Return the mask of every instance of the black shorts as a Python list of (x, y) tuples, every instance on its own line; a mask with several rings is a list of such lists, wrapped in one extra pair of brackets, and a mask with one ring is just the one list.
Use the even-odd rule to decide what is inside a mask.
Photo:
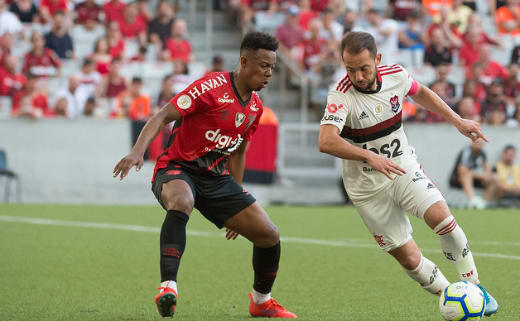
[(179, 179), (185, 181), (190, 187), (195, 201), (194, 206), (197, 209), (210, 221), (215, 224), (218, 228), (222, 228), (227, 220), (252, 204), (257, 200), (239, 184), (234, 179), (231, 175), (217, 176), (196, 174), (173, 163), (169, 163), (167, 167), (158, 171), (152, 184), (152, 191), (162, 207), (166, 209), (161, 197), (162, 187), (163, 184), (172, 180)]
[[(460, 182), (456, 176), (452, 176), (449, 183), (450, 183), (450, 186), (454, 188), (462, 189), (462, 184), (461, 186)], [(478, 189), (482, 189), (485, 188), (485, 185), (483, 181), (477, 178), (474, 178), (473, 181), (474, 188)]]

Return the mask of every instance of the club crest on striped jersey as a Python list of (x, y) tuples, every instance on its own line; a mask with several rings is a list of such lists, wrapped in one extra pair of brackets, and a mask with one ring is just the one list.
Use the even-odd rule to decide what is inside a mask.
[(383, 108), (381, 104), (376, 104), (375, 108), (374, 106), (374, 111), (376, 115), (380, 115), (383, 111)]
[(398, 96), (396, 95), (394, 95), (391, 99), (390, 97), (390, 102), (392, 109), (392, 110), (395, 114), (399, 109), (400, 105)]
[(243, 113), (237, 112), (235, 118), (235, 125), (237, 128), (241, 126), (243, 123), (246, 117)]

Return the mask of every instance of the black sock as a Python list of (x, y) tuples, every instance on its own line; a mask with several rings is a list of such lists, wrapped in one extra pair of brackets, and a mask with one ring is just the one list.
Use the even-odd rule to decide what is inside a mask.
[(270, 248), (261, 248), (254, 245), (253, 252), (253, 258), (254, 280), (253, 289), (260, 293), (265, 294), (270, 293), (278, 271), (281, 249), (279, 241), (276, 245)]
[(186, 225), (190, 217), (181, 211), (171, 210), (167, 212), (167, 213), (161, 229), (160, 238), (160, 260), (161, 282), (169, 280), (176, 281), (181, 257), (185, 249), (186, 237)]

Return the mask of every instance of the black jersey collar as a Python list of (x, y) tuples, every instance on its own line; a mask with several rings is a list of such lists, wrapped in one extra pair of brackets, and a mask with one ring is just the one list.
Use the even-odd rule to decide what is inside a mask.
[(252, 92), (249, 97), (246, 101), (243, 101), (240, 95), (239, 94), (234, 82), (233, 72), (230, 72), (229, 75), (231, 83), (231, 85), (236, 96), (238, 100), (242, 107), (246, 107), (249, 103), (252, 97)]

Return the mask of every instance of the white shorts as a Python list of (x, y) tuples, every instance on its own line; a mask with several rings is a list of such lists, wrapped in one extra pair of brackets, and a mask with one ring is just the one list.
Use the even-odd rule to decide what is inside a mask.
[(401, 176), (397, 176), (390, 185), (362, 202), (353, 202), (368, 229), (372, 234), (382, 250), (389, 251), (400, 247), (411, 239), (412, 228), (407, 213), (411, 214), (423, 220), (426, 211), (430, 206), (439, 201), (444, 201), (444, 197), (431, 180), (426, 175), (418, 163), (413, 163), (403, 168), (407, 173)]

